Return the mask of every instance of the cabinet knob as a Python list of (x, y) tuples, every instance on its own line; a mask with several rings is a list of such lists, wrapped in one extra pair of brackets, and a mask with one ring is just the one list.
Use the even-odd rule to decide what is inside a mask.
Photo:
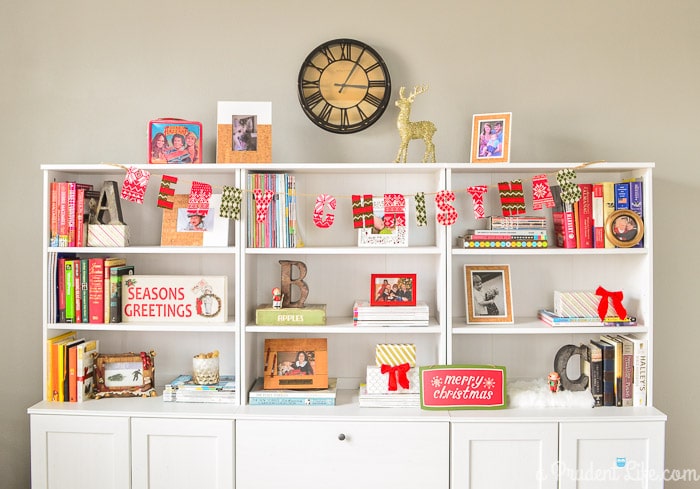
[(341, 433), (338, 436), (338, 440), (342, 441), (346, 439), (346, 438), (345, 434)]

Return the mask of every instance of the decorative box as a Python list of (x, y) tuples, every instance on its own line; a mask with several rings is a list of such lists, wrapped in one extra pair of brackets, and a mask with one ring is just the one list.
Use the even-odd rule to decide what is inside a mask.
[(411, 368), (416, 366), (416, 344), (376, 344), (375, 357), (377, 367), (383, 365), (396, 366), (407, 362)]
[(124, 247), (129, 246), (129, 230), (127, 224), (88, 224), (87, 243), (87, 247)]
[[(594, 291), (563, 292), (559, 291), (554, 291), (554, 311), (556, 315), (566, 317), (581, 317), (598, 318), (598, 306), (601, 300), (600, 296), (596, 295)], [(613, 317), (616, 315), (612, 299), (608, 298), (607, 316)]]
[(163, 118), (149, 121), (149, 142), (148, 159), (149, 163), (158, 164), (170, 163), (174, 164), (189, 163), (202, 163), (202, 123), (174, 118)]
[[(382, 373), (382, 368), (378, 366), (367, 366), (366, 379), (366, 389), (368, 394), (378, 394), (407, 393), (416, 394), (420, 392), (419, 375), (419, 369), (414, 367), (409, 369), (405, 374), (408, 381), (408, 388), (404, 388), (398, 378), (401, 374), (396, 371), (391, 371)], [(396, 386), (396, 390), (389, 390), (390, 378), (391, 375), (395, 376)]]

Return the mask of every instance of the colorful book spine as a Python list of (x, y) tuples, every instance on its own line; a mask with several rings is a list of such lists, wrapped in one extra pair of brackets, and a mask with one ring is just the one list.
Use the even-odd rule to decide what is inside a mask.
[(85, 323), (89, 323), (89, 259), (80, 259), (80, 298), (82, 309), (81, 322)]
[(83, 304), (82, 306), (81, 277), (81, 266), (82, 260), (80, 259), (73, 260), (74, 289), (73, 293), (74, 301), (74, 323), (82, 323), (82, 312)]
[(49, 210), (50, 214), (50, 224), (49, 247), (59, 247), (58, 217), (59, 213), (59, 183), (55, 181), (50, 183), (50, 206)]
[(629, 182), (614, 183), (615, 201), (615, 210), (624, 210), (630, 208), (630, 189)]
[(124, 266), (111, 267), (110, 272), (110, 323), (118, 323), (122, 322), (122, 284), (123, 276), (134, 274), (134, 265), (126, 265)]
[(605, 248), (605, 242), (604, 214), (603, 209), (603, 188), (602, 184), (598, 183), (592, 185), (592, 200), (593, 222), (594, 231), (593, 232), (593, 248)]
[(602, 353), (603, 406), (616, 406), (614, 389), (615, 381), (615, 354), (613, 346), (605, 342), (600, 341), (590, 342), (593, 343), (601, 349)]
[(629, 407), (633, 406), (633, 384), (634, 374), (633, 370), (634, 366), (634, 346), (632, 342), (622, 336), (618, 335), (615, 338), (621, 342), (622, 350), (622, 407)]
[(580, 248), (593, 248), (593, 238), (594, 228), (593, 221), (592, 184), (578, 184), (581, 191), (581, 197), (577, 204), (579, 219), (578, 227), (579, 245)]
[(70, 259), (66, 259), (64, 266), (64, 289), (65, 303), (65, 322), (70, 323), (75, 322), (75, 286), (73, 269), (74, 265), (74, 260)]
[(84, 186), (81, 185), (76, 188), (75, 215), (75, 246), (81, 247), (85, 246), (86, 242), (84, 224), (84, 208), (85, 190)]
[(68, 230), (68, 246), (72, 247), (76, 246), (76, 197), (76, 182), (68, 182), (67, 222)]
[(111, 286), (110, 282), (111, 276), (110, 271), (112, 267), (122, 266), (126, 265), (126, 260), (121, 258), (106, 258), (104, 262), (104, 271), (103, 280), (104, 284), (103, 293), (104, 323), (110, 323), (111, 307)]
[(633, 377), (632, 390), (633, 406), (647, 406), (647, 398), (646, 394), (647, 388), (647, 343), (645, 339), (639, 338), (633, 335), (619, 335), (633, 343), (634, 350), (633, 359)]
[(59, 247), (67, 247), (69, 244), (68, 217), (68, 182), (59, 182), (58, 187), (59, 194), (58, 219), (58, 231), (59, 235), (58, 244)]
[(590, 356), (590, 388), (591, 394), (594, 400), (594, 407), (599, 407), (603, 406), (603, 381), (602, 350), (595, 342), (591, 341), (589, 344)]
[[(630, 209), (638, 214), (643, 220), (644, 216), (643, 182), (640, 180), (629, 181), (630, 189)], [(633, 247), (641, 248), (645, 247), (644, 246), (643, 239)]]
[(88, 260), (89, 271), (88, 280), (88, 301), (89, 323), (104, 323), (104, 263), (105, 259), (101, 257), (95, 257)]
[[(608, 218), (615, 210), (615, 191), (613, 182), (602, 182), (603, 208), (603, 216), (602, 223), (603, 229)], [(614, 248), (615, 246), (606, 236), (604, 240), (605, 248)]]

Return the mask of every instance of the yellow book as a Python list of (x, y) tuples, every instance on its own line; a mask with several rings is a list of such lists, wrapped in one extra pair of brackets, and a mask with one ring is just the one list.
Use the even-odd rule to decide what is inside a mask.
[(46, 352), (47, 356), (46, 369), (46, 385), (45, 400), (54, 400), (54, 392), (57, 392), (57, 381), (58, 367), (57, 344), (61, 342), (74, 340), (77, 336), (76, 331), (70, 331), (49, 339), (48, 338)]
[(605, 225), (607, 222), (608, 218), (615, 210), (615, 195), (614, 182), (601, 182), (603, 189), (603, 222), (605, 241), (605, 248), (615, 248), (615, 245), (609, 241), (605, 232)]

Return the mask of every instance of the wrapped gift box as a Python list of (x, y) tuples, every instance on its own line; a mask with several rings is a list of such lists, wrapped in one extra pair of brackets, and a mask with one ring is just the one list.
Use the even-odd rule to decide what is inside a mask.
[(389, 391), (388, 386), (390, 373), (382, 373), (380, 366), (367, 366), (366, 381), (366, 389), (368, 394), (399, 394), (403, 393), (410, 394), (416, 394), (420, 392), (419, 377), (419, 368), (410, 368), (406, 374), (409, 382), (409, 387), (407, 390), (397, 383), (397, 391)]
[(125, 247), (129, 245), (129, 233), (128, 226), (124, 224), (88, 224), (88, 231), (87, 246), (92, 247)]
[(416, 366), (416, 344), (377, 344), (375, 354), (376, 365), (379, 366), (384, 365), (395, 366), (407, 363), (412, 367)]

